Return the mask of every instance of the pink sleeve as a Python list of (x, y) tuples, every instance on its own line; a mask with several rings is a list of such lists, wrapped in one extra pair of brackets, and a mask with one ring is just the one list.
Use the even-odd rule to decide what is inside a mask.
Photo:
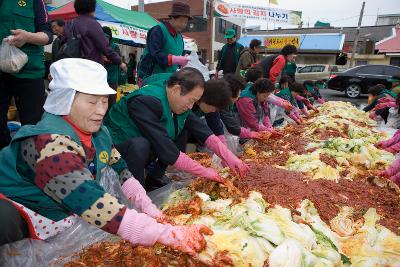
[(283, 55), (280, 55), (274, 60), (272, 68), (270, 69), (269, 78), (273, 84), (274, 83), (275, 83), (277, 78), (281, 73), (286, 63), (286, 61)]
[(393, 176), (399, 173), (400, 171), (400, 159), (395, 160), (388, 168), (387, 168), (385, 172), (387, 173), (389, 177)]
[(245, 97), (239, 99), (236, 104), (240, 117), (244, 122), (246, 126), (256, 131), (258, 131), (259, 125), (257, 119), (254, 115), (255, 113), (256, 115), (256, 110), (253, 104), (253, 100), (250, 98)]
[(274, 105), (278, 106), (282, 108), (284, 108), (284, 105), (287, 101), (273, 94), (271, 94), (267, 99), (269, 103), (273, 104)]

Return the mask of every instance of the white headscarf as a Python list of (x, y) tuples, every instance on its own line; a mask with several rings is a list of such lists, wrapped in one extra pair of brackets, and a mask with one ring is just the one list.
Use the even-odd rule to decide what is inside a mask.
[(107, 84), (107, 72), (103, 66), (93, 61), (79, 58), (68, 58), (57, 61), (50, 66), (50, 73), (52, 80), (49, 85), (50, 92), (44, 105), (44, 108), (46, 112), (56, 115), (69, 115), (71, 108), (76, 92), (80, 92), (93, 95), (108, 95), (117, 93)]

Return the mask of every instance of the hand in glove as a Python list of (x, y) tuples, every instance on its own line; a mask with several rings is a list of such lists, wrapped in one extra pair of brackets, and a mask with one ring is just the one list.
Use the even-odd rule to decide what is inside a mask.
[(133, 205), (141, 211), (145, 213), (151, 217), (156, 219), (161, 220), (165, 217), (161, 210), (160, 210), (152, 203), (151, 199), (147, 196), (146, 192), (140, 183), (133, 177), (130, 177), (122, 186), (122, 190), (124, 194)]
[(177, 226), (173, 226), (169, 224), (163, 224), (159, 223), (154, 219), (142, 213), (139, 213), (134, 210), (127, 209), (123, 217), (120, 225), (117, 234), (134, 245), (152, 246), (157, 242), (183, 252), (194, 256), (205, 247), (206, 243), (202, 234), (213, 234), (211, 230), (202, 225)]
[(227, 142), (225, 136), (224, 135), (220, 135), (218, 136), (217, 136), (224, 145), (227, 146)]
[(205, 249), (206, 245), (206, 242), (202, 234), (208, 235), (212, 235), (214, 233), (209, 228), (203, 225), (186, 225), (184, 226), (175, 226), (171, 227), (161, 235), (158, 241), (163, 244), (172, 248), (176, 250), (182, 251), (191, 255), (194, 256), (199, 252)]
[(242, 161), (233, 154), (215, 135), (210, 135), (207, 139), (205, 143), (206, 147), (208, 148), (219, 156), (227, 165), (231, 170), (237, 173), (242, 177), (246, 174), (249, 169), (249, 167)]
[[(209, 180), (215, 181), (220, 183), (224, 182), (224, 180), (217, 172), (217, 171), (212, 168), (206, 168), (201, 165), (196, 161), (192, 159), (184, 153), (180, 152), (180, 154), (177, 160), (173, 166), (180, 170), (182, 170), (192, 174), (196, 176), (203, 177)], [(216, 137), (217, 141), (221, 143), (221, 141)]]
[(172, 65), (179, 65), (183, 67), (183, 66), (187, 65), (187, 64), (189, 60), (189, 58), (184, 56), (178, 56), (172, 55), (172, 60), (171, 58)]

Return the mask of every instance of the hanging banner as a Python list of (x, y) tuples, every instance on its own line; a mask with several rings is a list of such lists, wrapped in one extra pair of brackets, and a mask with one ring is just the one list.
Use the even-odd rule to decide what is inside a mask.
[(252, 19), (263, 20), (271, 22), (280, 23), (286, 24), (299, 25), (301, 21), (302, 11), (297, 11), (287, 10), (275, 8), (256, 6), (251, 6), (247, 5), (239, 4), (226, 3), (221, 1), (215, 1), (214, 6), (214, 12), (215, 16), (222, 17), (229, 17), (245, 19)]
[[(122, 40), (127, 41), (132, 41), (137, 44), (146, 45), (147, 30), (132, 26), (125, 24), (110, 22), (103, 21), (97, 20), (102, 26), (106, 26), (110, 28), (112, 32), (113, 38)], [(197, 51), (197, 46), (193, 39), (188, 38), (184, 38), (184, 49), (188, 51)]]
[(300, 45), (299, 40), (299, 36), (274, 36), (272, 37), (264, 37), (264, 47), (268, 49), (282, 49), (285, 45), (290, 44), (296, 46), (296, 48), (299, 48)]

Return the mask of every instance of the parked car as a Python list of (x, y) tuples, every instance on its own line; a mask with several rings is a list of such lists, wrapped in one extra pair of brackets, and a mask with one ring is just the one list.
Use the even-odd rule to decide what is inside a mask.
[(301, 83), (307, 80), (313, 80), (311, 81), (322, 80), (327, 81), (330, 77), (331, 74), (338, 71), (338, 67), (334, 65), (315, 64), (313, 65), (307, 65), (303, 67), (298, 69), (296, 73), (296, 81)]
[(328, 88), (339, 91), (345, 92), (346, 96), (352, 98), (356, 98), (363, 94), (368, 93), (368, 89), (372, 86), (379, 84), (383, 84), (387, 89), (391, 88), (391, 83), (386, 80), (392, 76), (400, 74), (400, 67), (393, 66), (389, 65), (364, 65), (360, 66), (357, 66), (346, 71), (339, 73), (333, 73), (327, 83)]

